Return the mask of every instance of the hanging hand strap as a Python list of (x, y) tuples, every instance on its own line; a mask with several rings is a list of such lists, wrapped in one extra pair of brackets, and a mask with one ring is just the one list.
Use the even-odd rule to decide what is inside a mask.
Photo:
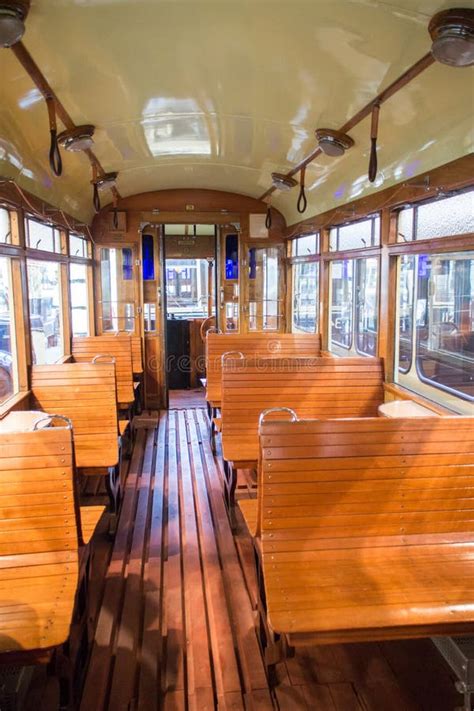
[(50, 140), (49, 161), (52, 172), (58, 177), (62, 175), (62, 161), (57, 138), (56, 112), (55, 109), (55, 101), (53, 97), (46, 98), (48, 112), (50, 132)]
[(271, 207), (272, 206), (268, 205), (266, 215), (265, 222), (265, 226), (267, 230), (270, 230), (272, 223)]
[(301, 170), (300, 177), (300, 190), (297, 203), (297, 209), (300, 214), (305, 213), (307, 206), (307, 199), (305, 193), (305, 174), (306, 166), (303, 166)]
[(116, 194), (114, 194), (113, 207), (113, 228), (117, 230), (119, 226), (118, 212), (117, 203), (117, 198)]
[(97, 166), (94, 162), (92, 165), (92, 173), (93, 195), (93, 203), (94, 209), (96, 213), (100, 212), (101, 208), (100, 198), (97, 183), (98, 175)]
[(371, 137), (371, 144), (369, 165), (368, 172), (368, 177), (370, 182), (374, 182), (376, 178), (378, 165), (377, 158), (377, 147), (378, 125), (380, 105), (379, 103), (375, 103), (372, 110)]

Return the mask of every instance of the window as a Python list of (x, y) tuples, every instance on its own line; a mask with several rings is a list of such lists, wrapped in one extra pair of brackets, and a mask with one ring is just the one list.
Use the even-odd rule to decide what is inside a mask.
[(293, 264), (293, 297), (292, 320), (292, 332), (316, 333), (318, 324), (319, 284), (319, 263), (313, 261)]
[(230, 234), (225, 236), (225, 280), (237, 280), (239, 275), (238, 273), (239, 269), (238, 258), (238, 234)]
[(356, 260), (356, 285), (355, 318), (356, 349), (358, 353), (373, 356), (377, 356), (378, 310), (378, 258), (368, 258)]
[(27, 245), (29, 248), (51, 252), (61, 253), (61, 235), (60, 231), (51, 225), (45, 224), (31, 218), (26, 218), (26, 233)]
[(144, 329), (146, 333), (156, 331), (156, 304), (151, 302), (152, 303), (144, 303)]
[(132, 249), (128, 247), (118, 248), (111, 248), (105, 247), (100, 250), (101, 316), (102, 323), (102, 331), (128, 331), (132, 332), (135, 330), (134, 307), (133, 257)]
[(291, 240), (291, 256), (294, 257), (298, 256), (299, 257), (314, 255), (319, 253), (319, 232), (307, 235), (301, 236)]
[(27, 260), (29, 301), (30, 323), (33, 358), (33, 364), (49, 364), (57, 362), (64, 354), (62, 314), (60, 270), (59, 263), (54, 262)]
[(414, 315), (413, 310), (414, 300), (415, 256), (409, 255), (403, 255), (399, 261), (398, 292), (398, 367), (400, 372), (407, 373), (410, 369), (412, 363)]
[(466, 192), (404, 208), (398, 213), (397, 234), (398, 242), (403, 242), (426, 239), (433, 239), (453, 235), (469, 234), (474, 231), (474, 189)]
[(280, 299), (279, 295), (280, 285), (279, 275), (280, 257), (280, 249), (276, 247), (260, 248), (260, 247), (250, 249), (248, 254), (249, 274), (245, 302), (248, 306), (249, 322), (249, 330), (260, 331), (267, 331), (278, 330), (280, 323)]
[(70, 296), (71, 300), (72, 330), (72, 335), (78, 337), (90, 335), (89, 328), (89, 309), (88, 286), (88, 268), (86, 264), (78, 264), (70, 262)]
[(353, 354), (359, 354), (373, 356), (377, 356), (378, 318), (378, 258), (372, 257), (368, 258), (337, 260), (331, 263), (331, 344), (337, 348), (342, 348)]
[(17, 365), (14, 318), (13, 291), (11, 281), (11, 265), (10, 260), (6, 257), (0, 255), (0, 403), (2, 403), (18, 391), (17, 379)]
[(166, 263), (167, 291), (167, 312), (169, 317), (186, 319), (195, 318), (204, 318), (208, 316), (208, 307), (210, 296), (209, 291), (213, 286), (209, 279), (209, 262), (205, 259), (167, 259)]
[(144, 234), (142, 237), (142, 263), (143, 281), (151, 281), (155, 279), (154, 250), (153, 235), (148, 235)]
[(4, 208), (0, 208), (0, 243), (8, 244), (12, 244), (11, 226), (10, 211)]
[[(450, 254), (421, 254), (411, 257), (411, 269), (406, 288), (411, 289), (411, 302), (415, 305), (414, 312), (416, 321), (414, 333), (413, 326), (404, 333), (401, 329), (401, 321), (399, 316), (398, 350), (399, 380), (403, 382), (403, 375), (407, 374), (406, 384), (415, 378), (438, 389), (452, 393), (465, 400), (474, 402), (474, 252)], [(401, 355), (407, 335), (411, 338), (410, 353), (415, 353), (415, 358), (404, 362)], [(399, 289), (402, 284), (402, 273), (409, 270), (403, 264), (401, 257), (399, 269)]]
[(331, 263), (331, 342), (346, 349), (350, 349), (352, 344), (353, 300), (353, 260), (338, 260)]
[(368, 218), (347, 224), (331, 228), (329, 234), (329, 251), (337, 251), (367, 248), (379, 245), (380, 241), (380, 219), (379, 215), (373, 215)]
[(71, 257), (89, 258), (89, 244), (87, 240), (83, 237), (74, 233), (70, 233), (69, 238), (69, 251)]

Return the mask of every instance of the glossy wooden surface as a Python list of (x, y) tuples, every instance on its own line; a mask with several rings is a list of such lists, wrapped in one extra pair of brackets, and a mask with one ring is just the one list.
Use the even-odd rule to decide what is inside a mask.
[(0, 434), (0, 651), (43, 649), (63, 643), (68, 637), (71, 624), (78, 578), (78, 525), (76, 514), (73, 480), (73, 456), (71, 431), (63, 428), (49, 428), (35, 432), (8, 434)]
[(75, 363), (56, 365), (32, 366), (32, 395), (36, 405), (46, 411), (64, 415), (71, 420), (74, 430), (75, 461), (78, 468), (112, 467), (117, 464), (119, 457), (115, 366), (109, 363), (99, 362), (94, 364), (90, 363)]
[[(259, 453), (258, 426), (260, 414), (268, 408), (291, 408), (299, 418), (370, 417), (376, 415), (378, 406), (383, 402), (383, 364), (379, 359), (367, 358), (321, 358), (312, 359), (274, 359), (264, 360), (238, 359), (224, 361), (222, 373), (222, 447), (224, 459), (228, 461), (257, 462)], [(271, 416), (280, 419), (288, 419), (288, 413), (282, 412)]]
[(394, 400), (394, 401), (382, 404), (378, 409), (378, 413), (380, 416), (396, 418), (425, 417), (434, 417), (438, 416), (436, 412), (431, 411), (427, 408), (414, 402), (406, 400)]
[(215, 406), (220, 406), (222, 395), (222, 357), (225, 353), (234, 354), (227, 357), (237, 358), (239, 353), (247, 357), (258, 356), (262, 358), (283, 358), (306, 357), (310, 358), (320, 355), (320, 337), (318, 333), (313, 335), (256, 333), (240, 334), (224, 334), (208, 333), (206, 337), (206, 399)]
[(0, 434), (26, 432), (33, 431), (38, 423), (40, 428), (47, 427), (49, 421), (44, 411), (37, 410), (35, 411), (25, 411), (19, 410), (10, 412), (0, 420)]
[(96, 356), (106, 356), (101, 360), (107, 360), (107, 356), (114, 359), (115, 363), (115, 370), (117, 386), (117, 400), (120, 406), (129, 406), (134, 400), (132, 357), (132, 349), (130, 337), (119, 337), (113, 338), (109, 336), (93, 336), (95, 337), (72, 338), (72, 354), (76, 362), (91, 362)]
[(320, 643), (422, 636), (471, 630), (474, 619), (470, 563), (474, 550), (472, 519), (474, 468), (474, 422), (472, 418), (432, 418), (420, 419), (375, 418), (339, 420), (263, 423), (261, 431), (262, 468), (260, 521), (265, 584), (269, 622), (275, 631), (289, 633), (292, 643)]

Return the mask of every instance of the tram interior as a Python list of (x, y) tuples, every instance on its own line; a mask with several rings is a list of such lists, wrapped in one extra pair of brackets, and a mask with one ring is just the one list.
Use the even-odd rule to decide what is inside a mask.
[(82, 0), (0, 0), (0, 711), (474, 711), (474, 0), (453, 8), (448, 0)]

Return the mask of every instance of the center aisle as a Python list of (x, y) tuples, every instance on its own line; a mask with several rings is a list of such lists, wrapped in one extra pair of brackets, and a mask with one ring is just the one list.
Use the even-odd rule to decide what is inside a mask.
[(85, 711), (104, 709), (188, 709), (202, 711), (216, 708), (272, 710), (273, 706), (255, 632), (254, 615), (222, 498), (221, 475), (208, 445), (208, 433), (204, 410), (197, 409), (163, 412), (156, 429), (139, 429), (126, 485), (122, 510), (105, 584), (81, 707)]
[(137, 436), (130, 465), (117, 532), (112, 551), (105, 540), (98, 541), (91, 585), (95, 633), (80, 711), (204, 711), (220, 710), (272, 711), (449, 711), (461, 703), (449, 672), (429, 640), (341, 645), (304, 649), (277, 667), (277, 682), (274, 695), (270, 694), (255, 631), (255, 581), (250, 538), (242, 531), (234, 537), (229, 526), (222, 493), (222, 474), (210, 450), (206, 412), (202, 409), (189, 409), (138, 418)]

